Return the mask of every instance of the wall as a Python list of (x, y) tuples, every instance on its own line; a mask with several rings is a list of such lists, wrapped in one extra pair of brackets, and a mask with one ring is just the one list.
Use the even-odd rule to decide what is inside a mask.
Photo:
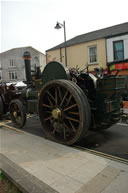
[(39, 65), (40, 65), (41, 71), (41, 73), (46, 65), (46, 56), (44, 54), (40, 54), (39, 56), (40, 60), (39, 58), (40, 62)]
[[(31, 62), (31, 68), (34, 69), (34, 66), (41, 66), (41, 70), (43, 70), (43, 69), (46, 64), (46, 58), (44, 54), (38, 51), (31, 47), (25, 47), (21, 48), (18, 48), (12, 49), (8, 51), (4, 52), (0, 54), (0, 60), (2, 68), (2, 81), (6, 81), (7, 82), (12, 81), (9, 78), (9, 71), (17, 71), (17, 80), (13, 80), (16, 81), (21, 81), (26, 80), (25, 70), (25, 66), (24, 62), (23, 55), (25, 51), (29, 51), (32, 57)], [(16, 65), (16, 67), (11, 67), (10, 69), (10, 60), (13, 59)]]
[(65, 49), (61, 48), (59, 49), (53, 50), (46, 52), (46, 63), (48, 63), (52, 61), (56, 61), (61, 62), (64, 64), (64, 60), (63, 59), (65, 55), (64, 52), (62, 55), (62, 51)]
[(25, 61), (21, 61), (23, 60), (19, 58), (15, 58), (14, 61), (16, 63), (16, 67), (9, 67), (10, 65), (10, 59), (2, 59), (2, 65), (3, 63), (2, 72), (2, 80), (4, 81), (8, 81), (6, 82), (10, 81), (9, 78), (9, 71), (17, 71), (17, 75), (18, 79), (16, 80), (25, 80), (24, 71), (24, 64), (23, 62)]
[[(106, 69), (106, 51), (105, 40), (103, 39), (99, 39), (101, 40), (92, 41), (84, 43), (71, 46), (67, 47), (67, 66), (68, 68), (72, 67), (76, 67), (77, 66), (81, 69), (85, 68), (85, 67), (88, 63), (88, 47), (97, 45), (98, 64), (89, 65), (89, 70), (92, 71), (95, 69), (93, 68), (104, 67), (102, 68)], [(55, 60), (61, 62), (65, 65), (65, 52), (64, 48), (60, 48), (62, 49), (58, 49), (49, 51), (46, 52), (46, 59), (47, 57), (46, 64), (47, 62)]]

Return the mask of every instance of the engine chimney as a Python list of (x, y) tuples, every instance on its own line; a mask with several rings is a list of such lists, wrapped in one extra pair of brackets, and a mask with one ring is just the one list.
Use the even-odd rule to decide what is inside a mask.
[(24, 51), (23, 59), (24, 57), (25, 67), (26, 79), (27, 83), (30, 83), (32, 79), (31, 76), (31, 56), (29, 52), (27, 50), (25, 53)]

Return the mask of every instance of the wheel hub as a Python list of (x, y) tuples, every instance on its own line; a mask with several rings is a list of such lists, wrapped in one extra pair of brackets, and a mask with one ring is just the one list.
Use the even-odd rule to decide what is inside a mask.
[(13, 112), (13, 116), (16, 117), (17, 117), (17, 112)]
[(61, 110), (58, 108), (54, 109), (52, 112), (52, 116), (56, 119), (58, 119), (61, 115)]

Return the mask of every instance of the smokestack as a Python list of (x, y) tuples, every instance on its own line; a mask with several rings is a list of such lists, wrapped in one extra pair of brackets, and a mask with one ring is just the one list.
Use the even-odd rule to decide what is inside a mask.
[(27, 83), (30, 83), (32, 79), (31, 76), (31, 56), (29, 52), (27, 50), (25, 53), (24, 51), (23, 59), (24, 57), (25, 67), (26, 79)]

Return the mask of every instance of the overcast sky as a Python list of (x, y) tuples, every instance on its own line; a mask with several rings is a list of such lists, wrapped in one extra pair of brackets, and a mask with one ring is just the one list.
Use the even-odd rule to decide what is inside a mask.
[(66, 32), (67, 40), (81, 34), (118, 24), (123, 23), (128, 21), (128, 5), (127, 0), (14, 0), (1, 0), (0, 13), (1, 11), (1, 35), (1, 48), (0, 52), (2, 52), (12, 48), (18, 47), (31, 46), (40, 51), (44, 53), (46, 50), (51, 48), (64, 41), (64, 29), (57, 30), (54, 28), (58, 20), (62, 24), (64, 20), (66, 24)]

